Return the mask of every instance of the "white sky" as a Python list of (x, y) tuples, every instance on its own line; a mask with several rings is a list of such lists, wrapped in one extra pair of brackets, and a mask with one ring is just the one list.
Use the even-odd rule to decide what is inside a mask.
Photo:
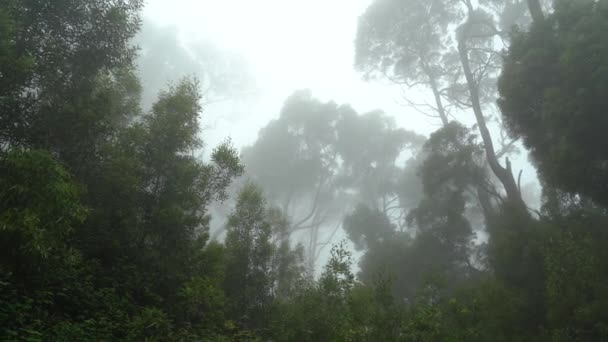
[(245, 107), (218, 106), (208, 109), (206, 115), (213, 117), (225, 115), (232, 118), (234, 113), (219, 113), (233, 110), (244, 111), (238, 120), (222, 121), (207, 133), (207, 141), (212, 145), (229, 134), (237, 145), (250, 144), (257, 136), (257, 131), (271, 119), (277, 117), (284, 100), (297, 89), (311, 89), (314, 96), (324, 101), (333, 100), (340, 104), (349, 103), (360, 112), (380, 108), (396, 118), (401, 127), (414, 129), (422, 133), (428, 133), (437, 128), (433, 121), (397, 104), (399, 92), (397, 88), (381, 84), (364, 82), (354, 68), (354, 42), (358, 17), (372, 1), (370, 0), (187, 0), (147, 0), (144, 16), (162, 25), (176, 25), (186, 39), (208, 39), (221, 47), (239, 52), (252, 66), (259, 93), (257, 99)]
[[(395, 117), (400, 127), (427, 134), (439, 128), (437, 121), (397, 104), (400, 93), (398, 88), (385, 83), (364, 82), (359, 73), (354, 70), (354, 44), (358, 18), (373, 0), (147, 0), (144, 16), (161, 25), (175, 25), (186, 40), (209, 40), (222, 48), (232, 50), (240, 54), (250, 63), (258, 90), (258, 94), (253, 101), (248, 101), (245, 105), (225, 104), (210, 106), (204, 114), (203, 123), (212, 126), (204, 131), (204, 140), (212, 147), (229, 135), (237, 146), (249, 145), (256, 139), (259, 129), (278, 116), (284, 100), (294, 91), (300, 89), (311, 89), (314, 96), (325, 101), (332, 100), (340, 104), (349, 103), (360, 113), (379, 108)], [(536, 173), (529, 165), (524, 154), (512, 161), (515, 173), (523, 168), (522, 185), (536, 180)], [(465, 120), (468, 124), (473, 119), (472, 115)]]
[[(439, 128), (439, 122), (398, 104), (400, 91), (398, 87), (383, 83), (364, 82), (359, 73), (354, 70), (354, 44), (358, 18), (373, 0), (148, 0), (143, 16), (163, 26), (168, 25), (176, 26), (186, 41), (209, 40), (221, 48), (234, 51), (242, 55), (250, 64), (258, 91), (254, 100), (241, 104), (225, 103), (208, 107), (203, 116), (204, 125), (212, 125), (204, 131), (203, 138), (209, 146), (214, 146), (229, 135), (237, 146), (249, 145), (255, 141), (259, 130), (273, 118), (277, 117), (285, 99), (297, 89), (311, 89), (314, 96), (324, 101), (332, 100), (340, 104), (348, 103), (361, 113), (379, 108), (395, 118), (400, 127), (427, 134)], [(527, 162), (524, 155), (512, 161), (514, 171), (524, 168), (522, 184), (536, 180), (536, 173)], [(472, 114), (465, 122), (470, 123), (473, 119)], [(324, 263), (323, 256), (317, 266)]]

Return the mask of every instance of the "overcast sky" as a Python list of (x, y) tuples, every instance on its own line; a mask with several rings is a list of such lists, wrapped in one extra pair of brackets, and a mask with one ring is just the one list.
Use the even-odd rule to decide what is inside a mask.
[(233, 114), (225, 111), (246, 111), (238, 116), (239, 120), (223, 121), (207, 132), (210, 143), (229, 134), (238, 145), (251, 143), (257, 137), (257, 131), (271, 119), (277, 116), (284, 100), (295, 90), (307, 88), (312, 90), (314, 96), (323, 100), (333, 100), (340, 104), (349, 103), (360, 112), (380, 108), (396, 118), (400, 126), (426, 133), (436, 129), (434, 120), (412, 113), (408, 115), (410, 110), (397, 104), (399, 89), (382, 84), (364, 82), (353, 67), (354, 57), (354, 42), (358, 17), (369, 6), (370, 0), (257, 0), (148, 0), (144, 16), (162, 25), (176, 25), (185, 40), (208, 39), (223, 48), (233, 50), (241, 54), (251, 65), (259, 92), (257, 98), (245, 107), (218, 106), (210, 107), (205, 115), (213, 117), (221, 116), (233, 118)]
[[(439, 128), (437, 121), (424, 116), (398, 104), (400, 89), (385, 82), (365, 82), (354, 68), (354, 43), (358, 18), (373, 0), (147, 0), (144, 17), (160, 25), (176, 26), (185, 41), (208, 40), (221, 48), (231, 50), (243, 56), (250, 64), (258, 91), (254, 99), (242, 104), (225, 103), (208, 107), (203, 118), (203, 125), (209, 126), (204, 133), (204, 138), (210, 147), (227, 137), (231, 137), (237, 146), (249, 145), (256, 139), (259, 129), (278, 116), (283, 102), (293, 91), (306, 88), (312, 90), (313, 96), (325, 101), (332, 100), (340, 104), (350, 103), (359, 113), (380, 108), (394, 117), (400, 127), (427, 134)], [(513, 161), (515, 173), (523, 167), (522, 184), (536, 179), (536, 174), (523, 155)], [(464, 117), (469, 124), (473, 117), (465, 112)]]
[[(360, 113), (380, 108), (395, 118), (398, 126), (427, 135), (440, 127), (438, 120), (427, 117), (399, 104), (401, 92), (400, 88), (387, 82), (365, 82), (354, 68), (354, 44), (358, 18), (373, 0), (148, 0), (143, 17), (161, 26), (176, 26), (184, 42), (209, 41), (221, 49), (229, 50), (241, 55), (249, 63), (257, 90), (256, 95), (243, 103), (225, 102), (208, 106), (203, 114), (203, 139), (211, 148), (229, 136), (238, 147), (253, 143), (257, 137), (259, 129), (278, 116), (285, 99), (297, 89), (310, 89), (315, 97), (325, 101), (333, 100), (339, 104), (349, 104)], [(516, 173), (523, 168), (522, 186), (530, 182), (536, 182), (536, 173), (523, 154), (513, 159), (513, 168)], [(457, 119), (472, 124), (475, 118), (469, 113), (463, 113)], [(418, 101), (420, 94), (409, 93), (410, 97)], [(324, 264), (325, 255), (318, 260), (318, 266)], [(539, 199), (536, 192), (534, 203)]]

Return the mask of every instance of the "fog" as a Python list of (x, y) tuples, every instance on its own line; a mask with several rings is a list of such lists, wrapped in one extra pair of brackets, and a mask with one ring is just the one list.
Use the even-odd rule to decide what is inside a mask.
[(437, 128), (437, 123), (415, 114), (409, 109), (399, 105), (400, 89), (387, 82), (383, 84), (364, 82), (361, 75), (354, 70), (354, 42), (358, 18), (369, 4), (369, 1), (264, 1), (260, 2), (240, 1), (178, 1), (170, 3), (160, 0), (148, 1), (143, 16), (154, 24), (176, 28), (184, 45), (198, 41), (209, 41), (221, 49), (238, 53), (248, 63), (253, 75), (257, 92), (246, 108), (242, 108), (235, 114), (231, 108), (210, 106), (204, 111), (209, 120), (220, 118), (221, 125), (210, 131), (207, 138), (212, 146), (229, 134), (240, 147), (252, 143), (257, 136), (258, 130), (272, 118), (276, 118), (285, 99), (296, 90), (310, 89), (316, 97), (324, 101), (332, 101), (351, 104), (357, 111), (364, 112), (380, 108), (396, 118), (401, 126), (412, 127), (421, 132), (428, 133)]
[[(242, 0), (216, 1), (177, 0), (169, 3), (163, 0), (147, 0), (143, 13), (145, 31), (148, 25), (174, 31), (180, 39), (179, 43), (186, 49), (201, 42), (212, 44), (213, 48), (243, 57), (243, 72), (250, 72), (251, 86), (247, 94), (237, 94), (223, 103), (205, 106), (204, 120), (217, 124), (205, 132), (205, 139), (212, 147), (229, 135), (238, 147), (249, 145), (256, 139), (258, 132), (269, 120), (276, 118), (286, 98), (296, 90), (308, 89), (320, 100), (352, 105), (359, 113), (379, 109), (394, 117), (399, 126), (427, 135), (441, 126), (436, 119), (427, 117), (410, 108), (401, 96), (405, 93), (414, 98), (423, 98), (428, 102), (432, 101), (428, 94), (396, 85), (387, 80), (366, 81), (353, 67), (357, 21), (371, 2), (358, 0), (313, 1), (281, 0), (254, 2)], [(514, 157), (514, 170), (524, 169), (521, 183), (536, 182), (536, 173), (530, 166), (525, 154)], [(470, 124), (475, 120), (466, 114), (459, 114), (458, 119)], [(232, 102), (247, 100), (246, 106), (235, 106)], [(174, 75), (165, 81), (177, 80), (181, 75)]]
[(0, 0), (0, 341), (364, 341), (608, 341), (608, 98), (608, 0), (221, 0), (76, 0), (46, 1)]
[[(160, 0), (148, 0), (143, 13), (144, 23), (140, 37), (148, 34), (156, 41), (169, 63), (175, 63), (183, 68), (160, 77), (156, 75), (156, 82), (146, 82), (145, 76), (155, 74), (140, 64), (140, 73), (144, 79), (144, 93), (148, 92), (150, 100), (168, 82), (193, 74), (200, 78), (209, 91), (220, 88), (216, 99), (212, 94), (203, 107), (203, 138), (207, 146), (214, 147), (229, 137), (238, 149), (254, 144), (262, 127), (278, 117), (286, 98), (297, 91), (307, 89), (320, 101), (348, 105), (360, 114), (380, 109), (394, 119), (397, 126), (427, 136), (442, 126), (439, 120), (419, 111), (407, 102), (432, 104), (434, 100), (428, 91), (397, 84), (386, 79), (365, 80), (362, 73), (355, 69), (355, 43), (358, 19), (373, 1), (260, 1), (193, 1), (181, 0), (170, 3)], [(518, 143), (518, 153), (510, 155), (513, 171), (520, 172), (519, 181), (524, 187), (524, 194), (532, 208), (538, 208), (540, 195), (535, 171), (528, 161), (526, 154)], [(342, 229), (335, 231), (333, 222), (322, 229), (320, 240), (332, 239), (315, 262), (316, 273), (325, 265), (331, 244), (346, 238)], [(235, 89), (227, 89), (224, 84), (213, 84), (206, 73), (218, 65), (212, 61), (230, 60), (234, 62), (223, 66), (227, 78), (231, 79)], [(219, 204), (212, 226), (216, 238), (223, 236), (226, 215), (233, 203)], [(468, 125), (475, 125), (475, 118), (465, 110), (455, 112), (453, 117)], [(306, 214), (305, 206), (301, 211), (288, 213), (293, 221)], [(481, 229), (477, 234), (477, 242), (487, 241), (487, 234)], [(185, 62), (179, 55), (185, 53), (199, 63)], [(296, 234), (294, 241), (306, 241), (307, 235)], [(504, 135), (497, 126), (490, 124), (495, 135)], [(136, 40), (145, 56), (146, 42)], [(352, 210), (356, 204), (355, 199), (347, 210)]]

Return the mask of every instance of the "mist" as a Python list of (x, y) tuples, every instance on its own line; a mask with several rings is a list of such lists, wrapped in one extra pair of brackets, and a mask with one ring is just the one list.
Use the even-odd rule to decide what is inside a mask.
[(0, 240), (0, 337), (7, 340), (402, 341), (582, 341), (607, 339), (605, 302), (608, 189), (606, 125), (608, 1), (543, 0), (446, 0), (226, 1), (102, 0), (36, 2), (16, 0), (0, 4)]
[[(264, 127), (279, 116), (287, 98), (293, 94), (303, 90), (309, 91), (318, 100), (348, 106), (361, 113), (382, 110), (400, 127), (427, 136), (442, 125), (434, 116), (432, 95), (427, 91), (387, 79), (377, 78), (370, 82), (354, 65), (358, 19), (370, 5), (369, 1), (340, 1), (329, 4), (320, 1), (307, 3), (267, 1), (258, 3), (228, 2), (206, 2), (195, 4), (185, 1), (174, 6), (162, 1), (149, 1), (144, 10), (144, 23), (136, 42), (142, 51), (139, 63), (139, 70), (144, 86), (144, 103), (151, 103), (156, 93), (168, 83), (189, 75), (195, 75), (203, 81), (206, 95), (212, 97), (205, 101), (203, 116), (205, 123), (204, 139), (209, 146), (215, 146), (229, 136), (239, 150), (254, 145)], [(526, 153), (521, 153), (521, 147), (517, 142), (510, 156), (515, 172), (522, 171), (520, 181), (527, 189), (526, 195), (532, 208), (539, 209), (540, 196), (535, 169), (528, 163)], [(322, 240), (332, 236), (332, 241), (324, 241), (328, 247), (346, 237), (340, 228), (335, 234), (332, 223), (322, 230)], [(214, 215), (213, 236), (220, 237), (224, 231), (226, 215)], [(500, 123), (492, 124), (493, 134), (505, 144), (511, 143)], [(475, 124), (474, 118), (458, 108), (453, 114), (459, 121), (471, 126)], [(330, 249), (324, 248), (324, 253), (314, 259), (315, 268), (318, 272), (325, 263)], [(309, 214), (310, 208), (304, 207), (288, 214), (292, 221)], [(255, 179), (262, 170), (249, 172), (244, 177)], [(271, 203), (287, 209), (280, 199), (272, 199)], [(222, 77), (228, 80), (228, 86), (216, 78), (223, 71)], [(214, 61), (224, 60), (224, 66), (213, 65)], [(351, 210), (357, 205), (356, 200), (346, 206)], [(187, 8), (190, 13), (178, 12), (177, 8)], [(163, 60), (150, 61), (149, 54)], [(281, 167), (265, 165), (261, 168), (277, 169)], [(478, 238), (483, 240), (485, 235), (482, 228)], [(273, 191), (265, 185), (261, 188), (266, 192)], [(243, 12), (235, 13), (234, 7), (242, 8)], [(229, 207), (216, 209), (224, 212), (229, 211)], [(153, 70), (166, 70), (164, 75)], [(405, 164), (408, 159), (401, 159), (400, 164)], [(307, 24), (314, 17), (314, 25)], [(497, 50), (503, 45), (497, 43)], [(158, 49), (156, 53), (148, 49)]]

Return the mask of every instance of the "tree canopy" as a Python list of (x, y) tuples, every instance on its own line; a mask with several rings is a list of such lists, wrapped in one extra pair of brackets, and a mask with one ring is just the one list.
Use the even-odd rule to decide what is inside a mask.
[(608, 107), (605, 97), (608, 75), (607, 59), (608, 47), (605, 37), (608, 31), (605, 21), (608, 5), (605, 1), (584, 1), (578, 2), (556, 1), (554, 11), (544, 21), (537, 23), (528, 31), (514, 31), (513, 42), (505, 59), (505, 64), (499, 84), (500, 96), (499, 102), (505, 122), (513, 137), (520, 137), (529, 150), (545, 181), (555, 187), (589, 197), (603, 205), (608, 203), (607, 193), (606, 150), (607, 143), (602, 127), (606, 126), (605, 112)]
[[(604, 341), (608, 339), (608, 180), (605, 136), (608, 81), (608, 0), (548, 1), (374, 0), (360, 18), (356, 43), (356, 68), (371, 79), (380, 77), (423, 92), (420, 101), (408, 97), (409, 105), (438, 118), (441, 126), (427, 137), (399, 125), (394, 116), (379, 109), (360, 113), (351, 105), (319, 100), (308, 90), (295, 91), (249, 146), (233, 146), (230, 139), (209, 148), (203, 126), (210, 94), (227, 94), (250, 86), (244, 71), (212, 45), (183, 46), (174, 30), (150, 27), (139, 36), (141, 0), (0, 1), (0, 339), (8, 341)], [(529, 152), (542, 184), (541, 207), (532, 210), (507, 158), (520, 138)], [(211, 234), (211, 214), (224, 220), (223, 234)], [(219, 203), (226, 203), (227, 213), (210, 210)]]

